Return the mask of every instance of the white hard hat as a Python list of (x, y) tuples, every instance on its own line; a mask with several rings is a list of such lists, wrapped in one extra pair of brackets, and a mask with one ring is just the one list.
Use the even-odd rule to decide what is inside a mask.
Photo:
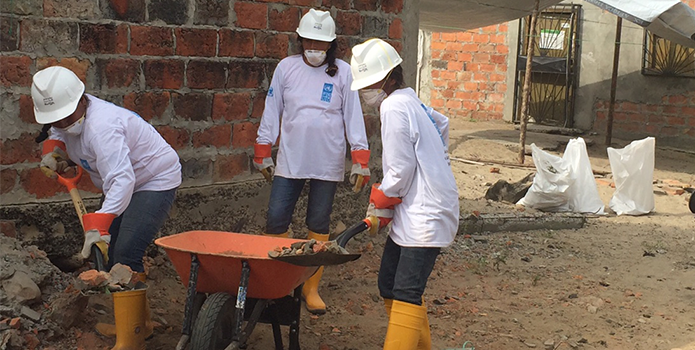
[(358, 90), (378, 82), (385, 78), (389, 72), (403, 61), (395, 49), (389, 43), (377, 38), (367, 40), (361, 44), (357, 45), (352, 48), (352, 56), (350, 65), (353, 78), (351, 86), (351, 90)]
[(310, 9), (301, 19), (298, 27), (296, 31), (300, 37), (315, 40), (326, 42), (331, 42), (336, 38), (335, 29), (336, 28), (335, 23), (329, 12), (312, 9)]
[(34, 105), (34, 112), (36, 121), (41, 124), (50, 124), (66, 118), (75, 111), (85, 89), (83, 82), (70, 70), (66, 68), (58, 66), (54, 66), (43, 69), (34, 74), (31, 89), (31, 93)]

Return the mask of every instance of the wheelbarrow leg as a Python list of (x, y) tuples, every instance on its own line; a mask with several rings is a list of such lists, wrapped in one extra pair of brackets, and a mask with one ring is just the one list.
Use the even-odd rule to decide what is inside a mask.
[(191, 331), (193, 305), (196, 294), (196, 288), (200, 263), (196, 254), (191, 254), (191, 265), (186, 301), (184, 312), (184, 319), (182, 329), (182, 336), (176, 347), (176, 350), (183, 350), (186, 346), (190, 339)]
[(235, 316), (234, 327), (232, 331), (232, 338), (233, 342), (239, 342), (242, 331), (242, 325), (243, 325), (246, 302), (246, 298), (248, 285), (249, 280), (250, 270), (248, 262), (244, 260), (242, 263), (242, 269), (240, 281), (238, 290), (236, 303)]
[(272, 327), (275, 346), (275, 350), (284, 350), (283, 340), (282, 337), (279, 318), (278, 313), (278, 308), (276, 304), (272, 303), (268, 308)]
[(292, 311), (293, 320), (290, 326), (289, 345), (289, 350), (300, 350), (299, 339), (299, 327), (301, 307), (301, 303), (300, 298), (301, 292), (303, 285), (301, 285), (294, 290), (293, 295)]

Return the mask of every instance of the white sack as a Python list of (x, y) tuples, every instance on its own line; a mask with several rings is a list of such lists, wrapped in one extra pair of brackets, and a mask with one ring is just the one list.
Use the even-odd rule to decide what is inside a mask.
[(569, 205), (570, 187), (574, 181), (570, 173), (570, 168), (563, 159), (554, 155), (548, 153), (538, 148), (535, 144), (531, 144), (532, 156), (537, 172), (532, 185), (525, 196), (516, 203), (529, 207), (546, 211), (569, 211)]
[(653, 188), (653, 177), (655, 154), (655, 140), (652, 136), (641, 140), (634, 141), (621, 150), (608, 147), (607, 151), (615, 183), (616, 189), (610, 203), (610, 208), (619, 215), (640, 215), (652, 212), (655, 208)]
[(575, 179), (570, 188), (569, 197), (569, 209), (573, 212), (585, 213), (604, 214), (604, 205), (600, 197), (587, 151), (585, 142), (582, 137), (570, 140), (563, 155), (563, 159), (570, 168), (570, 174)]

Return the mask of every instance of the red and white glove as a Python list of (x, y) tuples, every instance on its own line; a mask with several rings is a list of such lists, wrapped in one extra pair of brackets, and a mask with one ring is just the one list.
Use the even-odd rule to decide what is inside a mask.
[(375, 183), (372, 187), (370, 195), (369, 204), (366, 217), (369, 218), (373, 216), (378, 217), (379, 224), (370, 226), (369, 232), (371, 235), (375, 235), (382, 229), (388, 225), (392, 220), (394, 213), (394, 207), (402, 202), (401, 198), (387, 196), (379, 189), (380, 183)]
[(110, 235), (108, 231), (112, 222), (117, 216), (113, 214), (99, 213), (88, 213), (83, 215), (83, 223), (85, 234), (85, 238), (81, 254), (84, 259), (88, 259), (91, 254), (91, 247), (95, 244), (99, 247), (105, 260), (108, 260), (108, 246), (110, 243)]
[(353, 191), (358, 192), (367, 185), (370, 179), (370, 171), (368, 166), (370, 155), (370, 150), (356, 150), (351, 152), (352, 162), (353, 163), (349, 180), (352, 185), (354, 185)]
[(45, 175), (52, 178), (56, 178), (56, 174), (61, 174), (69, 167), (68, 160), (68, 156), (66, 152), (66, 146), (62, 141), (50, 139), (43, 142), (42, 149), (42, 158), (40, 164), (40, 168)]
[(272, 156), (272, 146), (269, 144), (260, 144), (256, 143), (254, 146), (254, 158), (253, 163), (255, 168), (261, 172), (268, 182), (271, 182), (274, 171), (275, 166), (271, 156)]

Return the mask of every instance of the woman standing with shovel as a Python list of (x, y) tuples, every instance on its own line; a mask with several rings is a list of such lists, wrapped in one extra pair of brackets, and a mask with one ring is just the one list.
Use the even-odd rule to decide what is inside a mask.
[(361, 92), (365, 103), (380, 109), (382, 145), (383, 181), (372, 187), (367, 215), (379, 217), (378, 231), (392, 221), (392, 226), (384, 248), (378, 279), (378, 286), (390, 318), (383, 350), (398, 350), (431, 349), (431, 343), (426, 306), (422, 297), (429, 277), (441, 248), (452, 243), (458, 228), (459, 206), (457, 186), (451, 169), (448, 153), (448, 119), (424, 105), (413, 90), (404, 86), (401, 58), (392, 46), (380, 39), (371, 39), (352, 48), (351, 70), (354, 79), (351, 88)]
[[(70, 69), (53, 65), (34, 74), (31, 89), (36, 122), (51, 125), (51, 137), (43, 143), (42, 169), (48, 174), (62, 173), (68, 165), (68, 158), (88, 172), (94, 184), (105, 192), (100, 210), (83, 215), (83, 223), (85, 231), (82, 257), (88, 259), (93, 245), (98, 245), (107, 259), (109, 267), (119, 263), (129, 266), (133, 271), (138, 273), (141, 281), (145, 281), (143, 261), (145, 251), (167, 218), (175, 197), (175, 192), (181, 182), (181, 168), (178, 155), (153, 127), (135, 113), (85, 93), (85, 85)], [(134, 294), (130, 292), (114, 293), (115, 326), (97, 324), (97, 330), (110, 335), (117, 334), (118, 338), (115, 349), (129, 348), (153, 333), (146, 301), (145, 290)], [(145, 331), (135, 335), (126, 318), (142, 316)]]
[[(350, 180), (358, 191), (369, 181), (369, 152), (363, 117), (358, 95), (349, 88), (351, 81), (348, 63), (336, 58), (337, 46), (334, 21), (329, 12), (312, 9), (302, 17), (297, 32), (302, 53), (285, 58), (277, 65), (266, 97), (265, 106), (254, 150), (254, 165), (271, 181), (274, 165), (271, 155), (271, 149), (280, 135), (277, 159), (277, 169), (272, 183), (265, 235), (279, 237), (287, 237), (295, 206), (305, 184), (309, 180), (309, 190), (306, 223), (309, 231), (308, 238), (326, 242), (329, 237), (330, 215), (338, 183), (344, 180), (346, 139), (350, 143), (353, 166)], [(317, 291), (323, 270), (321, 267), (316, 274), (304, 283), (302, 296), (309, 311), (316, 314), (326, 313), (326, 306)]]

